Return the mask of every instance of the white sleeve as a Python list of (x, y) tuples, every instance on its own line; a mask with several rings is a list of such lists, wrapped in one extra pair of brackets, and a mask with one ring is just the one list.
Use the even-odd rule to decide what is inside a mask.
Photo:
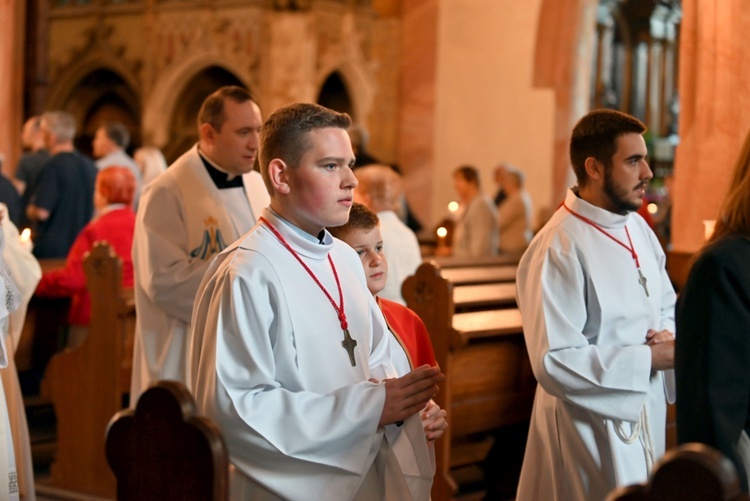
[(587, 286), (585, 264), (577, 254), (571, 240), (562, 245), (535, 245), (519, 264), (517, 284), (519, 306), (523, 314), (524, 333), (533, 371), (540, 385), (550, 394), (611, 419), (637, 420), (649, 389), (651, 364), (650, 348), (645, 345), (620, 346), (590, 343), (583, 333), (588, 316), (585, 292)]

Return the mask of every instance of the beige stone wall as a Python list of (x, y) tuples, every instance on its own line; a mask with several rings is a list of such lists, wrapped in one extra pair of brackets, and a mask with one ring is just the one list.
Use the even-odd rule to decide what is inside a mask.
[[(309, 10), (293, 11), (269, 9), (261, 2), (229, 2), (218, 8), (212, 1), (177, 5), (148, 3), (124, 8), (102, 8), (98, 17), (86, 9), (69, 8), (52, 10), (48, 23), (49, 45), (50, 86), (46, 103), (48, 107), (75, 108), (77, 87), (81, 79), (97, 68), (107, 68), (119, 74), (139, 97), (142, 113), (141, 133), (145, 142), (164, 148), (172, 138), (171, 124), (189, 80), (210, 66), (218, 66), (232, 73), (258, 96), (263, 113), (267, 115), (280, 106), (297, 101), (315, 101), (326, 78), (333, 72), (339, 72), (347, 85), (358, 120), (373, 128), (373, 144), (385, 159), (394, 159), (396, 138), (395, 99), (398, 78), (395, 70), (398, 46), (399, 19), (392, 15), (376, 19), (375, 11), (351, 2), (328, 2), (320, 0), (308, 2)], [(376, 98), (387, 105), (375, 108)], [(80, 120), (86, 110), (76, 110)]]
[[(435, 39), (434, 55), (429, 46), (419, 48), (408, 61), (423, 68), (421, 72), (414, 70), (409, 85), (421, 88), (421, 92), (407, 90), (408, 101), (402, 100), (403, 109), (413, 109), (424, 118), (421, 131), (410, 116), (403, 117), (405, 124), (413, 129), (402, 130), (402, 142), (414, 140), (423, 144), (420, 148), (405, 146), (403, 163), (407, 169), (407, 183), (416, 210), (424, 222), (432, 225), (447, 215), (447, 203), (456, 198), (452, 182), (452, 171), (461, 164), (473, 164), (481, 171), (485, 193), (494, 193), (492, 170), (498, 162), (505, 160), (516, 164), (527, 173), (528, 187), (537, 207), (548, 204), (551, 198), (553, 126), (555, 118), (554, 95), (552, 90), (532, 88), (532, 81), (540, 0), (517, 2), (510, 0), (420, 0), (414, 2), (409, 25), (403, 26), (404, 38), (416, 36), (412, 30), (423, 29), (426, 37)], [(428, 22), (431, 18), (436, 19), (435, 32)], [(430, 55), (434, 62), (434, 80), (432, 74)], [(429, 145), (424, 141), (432, 135)]]
[(681, 34), (680, 67), (679, 82), (681, 109), (679, 124), (680, 143), (676, 152), (673, 222), (673, 244), (676, 251), (697, 251), (704, 243), (703, 219), (715, 219), (729, 182), (742, 142), (750, 127), (750, 74), (745, 70), (750, 62), (750, 55), (744, 34), (750, 30), (750, 11), (745, 0), (725, 0), (718, 2), (707, 0), (683, 0), (683, 20)]

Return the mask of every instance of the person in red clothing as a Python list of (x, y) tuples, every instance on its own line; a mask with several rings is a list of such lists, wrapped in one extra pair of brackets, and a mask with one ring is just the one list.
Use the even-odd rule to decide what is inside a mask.
[(136, 180), (129, 168), (117, 166), (99, 171), (96, 180), (94, 199), (96, 214), (95, 218), (83, 228), (76, 238), (67, 256), (64, 269), (44, 273), (35, 291), (36, 295), (46, 297), (71, 297), (71, 305), (68, 317), (69, 324), (67, 346), (71, 347), (79, 345), (85, 338), (90, 318), (90, 298), (87, 290), (83, 262), (85, 255), (92, 249), (94, 242), (107, 241), (123, 262), (123, 287), (133, 287), (133, 269), (131, 255), (135, 218), (132, 204), (136, 186)]
[[(399, 361), (400, 354), (395, 354), (393, 362), (400, 375), (404, 374), (417, 367), (427, 364), (433, 366), (437, 365), (431, 341), (425, 325), (416, 313), (401, 304), (378, 297), (377, 294), (385, 287), (388, 269), (387, 262), (383, 253), (383, 241), (380, 230), (378, 216), (361, 204), (355, 202), (351, 208), (348, 221), (345, 225), (327, 229), (335, 237), (345, 242), (357, 252), (363, 264), (368, 288), (375, 298), (383, 314), (389, 329), (403, 349), (404, 359)], [(447, 426), (445, 418), (446, 412), (431, 400), (421, 412), (422, 420), (429, 443), (442, 436)]]

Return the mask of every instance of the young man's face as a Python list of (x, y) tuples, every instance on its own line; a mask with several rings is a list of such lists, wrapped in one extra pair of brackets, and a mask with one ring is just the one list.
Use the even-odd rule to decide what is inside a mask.
[(211, 129), (201, 136), (201, 147), (206, 155), (220, 167), (231, 174), (240, 175), (250, 172), (253, 168), (259, 147), (259, 134), (263, 122), (259, 107), (252, 100), (239, 103), (231, 99), (225, 98), (224, 103), (224, 114), (226, 119), (218, 131), (208, 124)]
[(358, 183), (352, 171), (354, 157), (349, 137), (345, 129), (333, 127), (312, 130), (306, 134), (310, 148), (302, 155), (299, 166), (289, 166), (286, 170), (286, 179), (290, 190), (286, 198), (286, 218), (305, 231), (316, 236), (323, 228), (340, 226), (346, 223), (353, 200), (353, 192)]
[(650, 180), (653, 176), (647, 161), (647, 149), (642, 134), (628, 133), (618, 137), (616, 141), (616, 150), (612, 158), (612, 167), (605, 170), (603, 190), (611, 206), (606, 209), (622, 214), (638, 210), (641, 206)]
[(351, 229), (342, 239), (356, 251), (362, 262), (366, 276), (368, 289), (374, 295), (382, 291), (386, 284), (387, 274), (387, 263), (383, 251), (383, 242), (379, 226), (370, 230), (358, 229)]

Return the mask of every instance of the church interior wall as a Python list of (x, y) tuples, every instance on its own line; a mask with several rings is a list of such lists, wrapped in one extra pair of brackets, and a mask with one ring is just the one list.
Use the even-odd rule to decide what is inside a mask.
[[(17, 0), (3, 4), (6, 39), (3, 68), (16, 78), (3, 89), (9, 122), (1, 144), (9, 160), (3, 168), (11, 175), (20, 144), (14, 136), (26, 114), (54, 106), (82, 106), (69, 99), (79, 82), (99, 64), (118, 73), (141, 102), (133, 114), (139, 120), (144, 142), (167, 144), (174, 107), (154, 106), (175, 94), (175, 84), (217, 61), (260, 96), (264, 115), (293, 100), (315, 100), (327, 75), (336, 70), (347, 84), (357, 120), (365, 122), (371, 133), (370, 151), (384, 160), (402, 165), (413, 209), (427, 225), (443, 217), (446, 203), (454, 197), (449, 175), (459, 163), (477, 163), (489, 194), (492, 167), (500, 160), (512, 161), (527, 172), (529, 185), (537, 210), (551, 205), (570, 170), (563, 163), (568, 133), (583, 101), (571, 74), (581, 69), (575, 62), (586, 34), (565, 15), (558, 22), (582, 33), (581, 44), (572, 44), (561, 64), (546, 54), (547, 62), (535, 60), (544, 33), (558, 45), (569, 35), (549, 28), (544, 13), (554, 9), (572, 12), (596, 0), (402, 0), (374, 0), (375, 9), (364, 2), (308, 1), (302, 10), (271, 9), (263, 2), (228, 2), (221, 5), (200, 1), (176, 4), (146, 1), (124, 7), (98, 3), (82, 7), (44, 8), (37, 41), (48, 48), (43, 58), (25, 70), (44, 72), (24, 79), (19, 63), (25, 52), (41, 52), (32, 44), (24, 44), (19, 28), (25, 16), (25, 2)], [(748, 125), (746, 76), (738, 70), (746, 57), (736, 33), (744, 33), (749, 15), (741, 0), (716, 4), (707, 0), (683, 0), (686, 25), (680, 37), (680, 144), (676, 157), (675, 248), (695, 250), (702, 244), (702, 220), (715, 217), (740, 143)], [(705, 188), (700, 198), (682, 196), (697, 179)], [(536, 77), (544, 63), (556, 68), (541, 86)], [(665, 128), (664, 113), (650, 107), (654, 127)], [(21, 109), (18, 96), (34, 96), (33, 108)], [(81, 111), (81, 121), (98, 115)], [(17, 88), (25, 81), (30, 84), (24, 91)], [(648, 93), (664, 92), (650, 85)], [(716, 100), (717, 95), (737, 97)]]
[(472, 164), (480, 170), (483, 190), (489, 195), (494, 194), (493, 168), (501, 161), (509, 161), (526, 172), (528, 188), (537, 209), (549, 204), (551, 198), (553, 126), (555, 121), (555, 104), (553, 90), (533, 88), (534, 54), (540, 1), (516, 2), (509, 0), (442, 0), (438, 29), (439, 38), (436, 81), (435, 159), (433, 171), (433, 197), (431, 207), (434, 221), (447, 216), (447, 203), (456, 198), (451, 180), (453, 170), (463, 164)]

